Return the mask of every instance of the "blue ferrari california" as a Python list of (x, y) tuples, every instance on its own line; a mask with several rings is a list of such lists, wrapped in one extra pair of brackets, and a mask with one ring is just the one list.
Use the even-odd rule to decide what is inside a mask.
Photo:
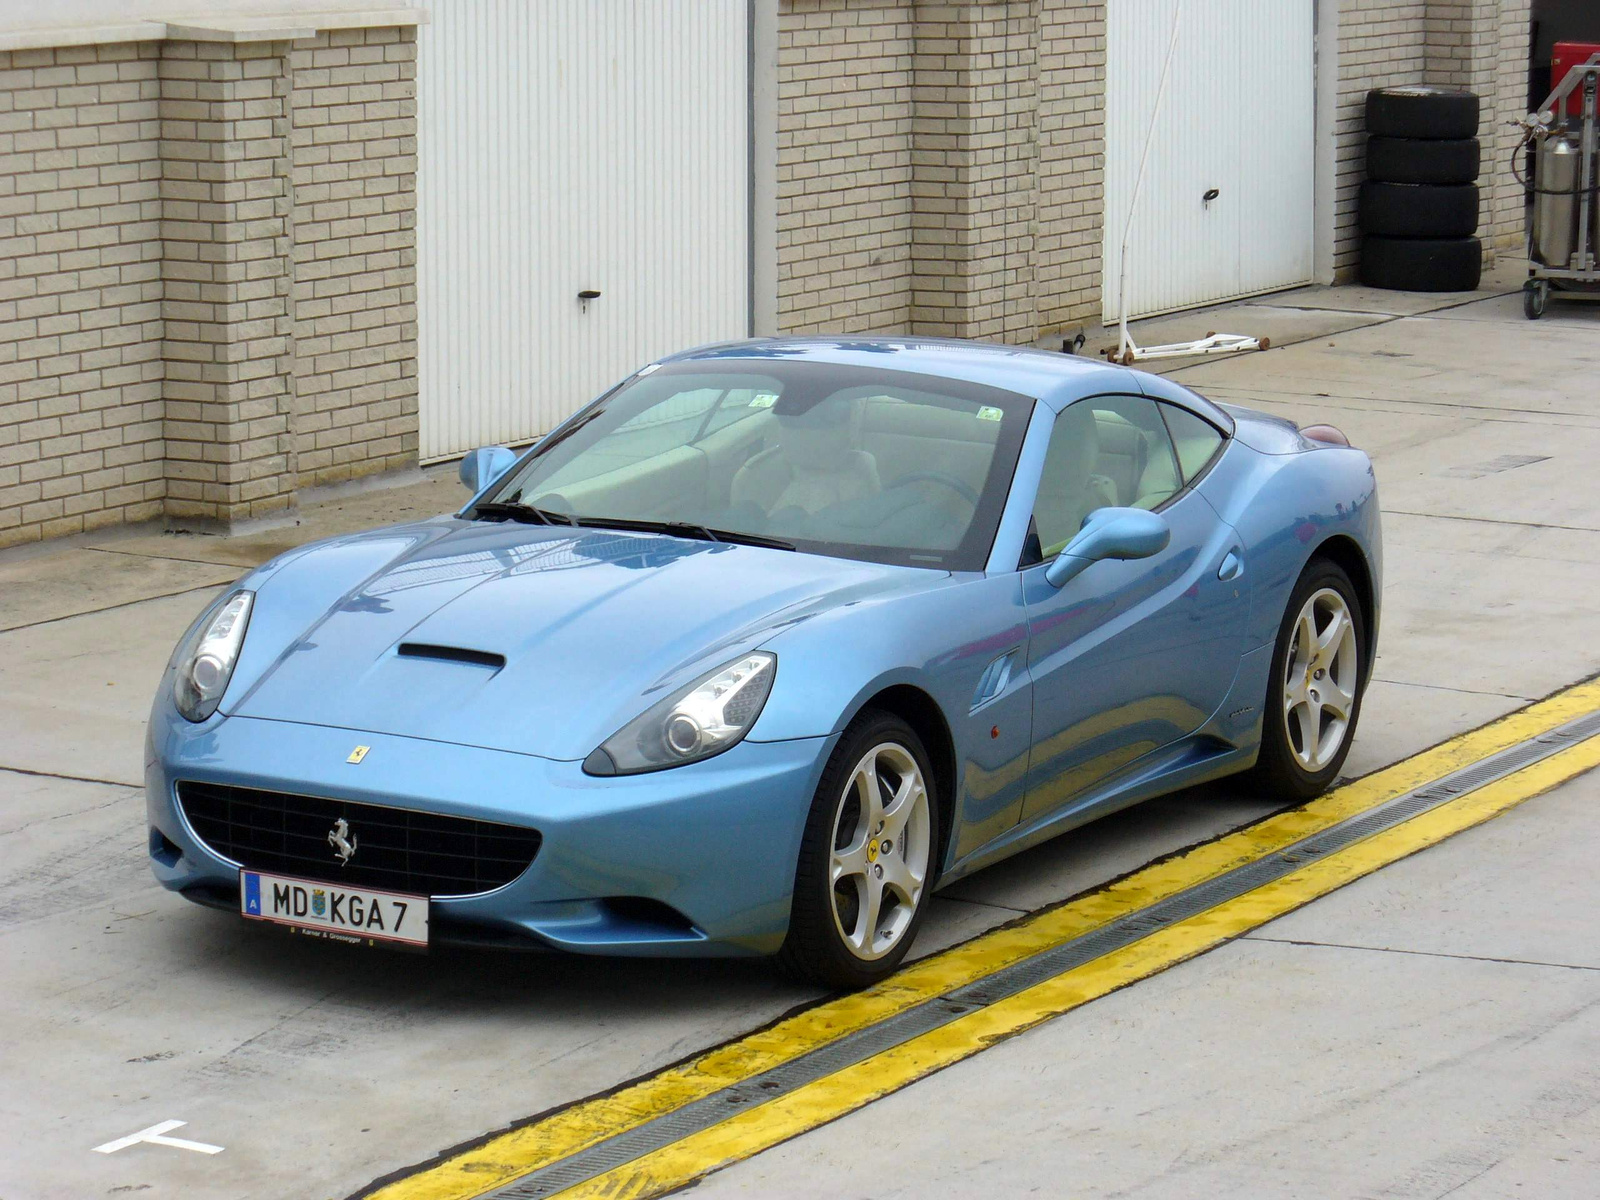
[(177, 648), (154, 701), (146, 759), (150, 857), (159, 882), (187, 897), (312, 937), (420, 949), (444, 941), (630, 955), (757, 954), (830, 986), (859, 987), (891, 972), (908, 951), (934, 888), (1137, 800), (1240, 771), (1270, 795), (1300, 801), (1328, 786), (1348, 753), (1374, 656), (1380, 601), (1380, 520), (1371, 461), (1336, 432), (1213, 403), (1164, 378), (1051, 353), (937, 340), (816, 338), (711, 346), (648, 364), (519, 456), (500, 447), (474, 451), (460, 468), (473, 499), (457, 514), (303, 545), (257, 568), (205, 608)]

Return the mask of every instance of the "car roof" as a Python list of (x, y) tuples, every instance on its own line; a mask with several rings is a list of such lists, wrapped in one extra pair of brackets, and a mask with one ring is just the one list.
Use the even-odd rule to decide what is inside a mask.
[(712, 358), (760, 360), (764, 358), (805, 359), (838, 365), (897, 370), (949, 378), (998, 388), (1036, 399), (1056, 411), (1081, 398), (1112, 393), (1139, 394), (1180, 404), (1231, 433), (1234, 423), (1228, 415), (1210, 401), (1166, 378), (1088, 358), (1033, 348), (955, 339), (838, 334), (754, 339), (701, 346), (659, 360), (664, 363)]
[(680, 362), (703, 358), (757, 360), (778, 357), (873, 369), (890, 369), (950, 378), (1015, 392), (1050, 404), (1055, 410), (1084, 396), (1115, 392), (1140, 393), (1139, 373), (1091, 359), (1025, 347), (938, 338), (833, 335), (823, 336), (756, 339), (703, 346), (664, 358), (661, 362)]

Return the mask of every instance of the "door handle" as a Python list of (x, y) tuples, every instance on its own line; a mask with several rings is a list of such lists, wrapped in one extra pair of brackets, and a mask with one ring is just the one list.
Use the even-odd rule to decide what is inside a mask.
[(1243, 571), (1243, 562), (1239, 554), (1231, 549), (1224, 557), (1218, 569), (1218, 577), (1220, 581), (1228, 582), (1239, 578)]

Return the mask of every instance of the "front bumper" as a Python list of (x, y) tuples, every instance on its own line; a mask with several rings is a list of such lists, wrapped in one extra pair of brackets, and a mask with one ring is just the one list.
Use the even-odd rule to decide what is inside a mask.
[[(152, 869), (160, 884), (199, 902), (238, 909), (238, 867), (199, 840), (176, 804), (175, 785), (180, 779), (296, 793), (530, 826), (541, 832), (543, 842), (529, 869), (494, 892), (432, 901), (430, 926), (435, 942), (507, 945), (620, 955), (729, 955), (774, 953), (786, 933), (800, 840), (812, 797), (834, 738), (762, 743), (745, 741), (713, 759), (651, 774), (600, 779), (584, 775), (579, 764), (406, 737), (242, 717), (214, 717), (198, 726), (160, 711), (153, 717), (145, 767)], [(371, 747), (359, 766), (346, 761), (357, 743)], [(667, 906), (683, 920), (661, 920), (660, 909), (641, 900)]]

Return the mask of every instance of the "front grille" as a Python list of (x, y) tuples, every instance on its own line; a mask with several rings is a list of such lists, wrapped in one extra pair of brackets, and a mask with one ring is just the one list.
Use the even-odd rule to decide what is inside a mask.
[[(542, 842), (538, 831), (507, 824), (433, 814), (392, 807), (222, 785), (184, 781), (177, 785), (178, 800), (194, 832), (211, 850), (250, 869), (294, 875), (315, 880), (425, 895), (464, 895), (490, 891), (516, 878), (531, 864)], [(342, 818), (357, 852), (342, 866), (329, 836)]]

